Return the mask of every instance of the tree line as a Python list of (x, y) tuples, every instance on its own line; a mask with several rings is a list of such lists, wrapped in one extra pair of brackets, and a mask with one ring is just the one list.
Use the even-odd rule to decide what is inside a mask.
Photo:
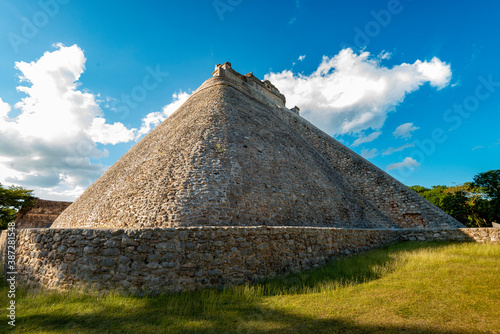
[(489, 171), (480, 173), (474, 176), (473, 181), (455, 186), (449, 186), (439, 185), (428, 188), (422, 186), (416, 185), (408, 187), (468, 227), (491, 227), (493, 222), (500, 223), (500, 170), (491, 170)]

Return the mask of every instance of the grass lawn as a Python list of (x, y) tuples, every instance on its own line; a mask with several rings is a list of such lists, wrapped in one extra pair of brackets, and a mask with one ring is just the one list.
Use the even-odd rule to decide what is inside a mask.
[(68, 293), (36, 292), (18, 289), (17, 301), (16, 329), (8, 328), (6, 319), (7, 287), (2, 279), (0, 297), (2, 313), (0, 327), (1, 333), (250, 333), (500, 333), (500, 245), (468, 243), (427, 243), (407, 242), (334, 261), (316, 270), (289, 276), (249, 286), (241, 286), (220, 290), (211, 290), (151, 297), (133, 297), (114, 294), (103, 296), (73, 292)]

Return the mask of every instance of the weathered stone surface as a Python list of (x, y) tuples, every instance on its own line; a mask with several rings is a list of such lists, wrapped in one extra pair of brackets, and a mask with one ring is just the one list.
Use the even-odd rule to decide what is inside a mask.
[[(468, 241), (500, 243), (500, 229), (487, 228), (474, 229), (349, 229), (307, 227), (210, 227), (167, 229), (110, 230), (100, 229), (92, 230), (96, 239), (88, 239), (81, 235), (77, 242), (71, 241), (74, 229), (25, 229), (16, 231), (16, 263), (19, 281), (48, 288), (70, 289), (76, 286), (88, 287), (97, 282), (100, 290), (122, 289), (133, 293), (189, 290), (207, 287), (219, 287), (226, 284), (239, 284), (279, 274), (312, 268), (335, 258), (400, 241), (412, 240), (431, 241), (435, 240)], [(144, 246), (150, 253), (140, 253), (136, 250), (127, 251), (129, 246), (121, 243), (115, 248), (107, 248), (108, 241), (114, 236), (122, 240), (130, 231), (139, 235), (155, 235), (152, 239), (133, 238), (139, 247)], [(6, 263), (7, 231), (3, 231), (0, 237), (0, 261), (3, 267)], [(156, 247), (167, 243), (178, 244), (177, 248)], [(194, 244), (191, 251), (181, 245)], [(243, 243), (249, 245), (243, 249), (236, 246)], [(187, 238), (181, 242), (180, 235)], [(205, 240), (205, 236), (210, 236), (210, 241)], [(55, 238), (60, 242), (54, 243)]]
[(55, 220), (72, 202), (54, 201), (48, 200), (36, 199), (33, 207), (27, 210), (20, 210), (16, 216), (15, 225), (17, 229), (26, 228), (41, 228), (50, 227)]
[[(297, 110), (291, 111), (285, 107), (285, 97), (268, 81), (261, 82), (251, 74), (243, 76), (236, 72), (227, 64), (217, 66), (213, 77), (206, 81), (177, 111), (145, 137), (110, 168), (67, 209), (58, 217), (53, 226), (60, 228), (123, 228), (207, 226), (313, 226), (359, 228), (462, 227), (460, 223), (419, 196), (402, 184), (299, 116)], [(180, 235), (181, 242), (191, 236)], [(141, 235), (142, 240), (150, 235)]]

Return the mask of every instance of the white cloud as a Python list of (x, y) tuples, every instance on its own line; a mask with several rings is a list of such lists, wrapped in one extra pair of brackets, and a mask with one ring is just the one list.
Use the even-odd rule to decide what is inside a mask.
[(350, 48), (341, 50), (336, 56), (330, 58), (325, 56), (315, 72), (310, 75), (296, 74), (289, 70), (285, 70), (279, 73), (270, 73), (265, 75), (265, 79), (270, 80), (287, 97), (289, 105), (298, 105), (301, 109), (301, 115), (331, 134), (337, 134), (358, 133), (369, 128), (376, 130), (380, 129), (383, 125), (389, 112), (394, 110), (397, 105), (403, 101), (406, 95), (417, 90), (423, 84), (428, 83), (440, 89), (448, 85), (451, 77), (451, 70), (449, 65), (436, 58), (429, 61), (416, 61), (412, 64), (402, 63), (391, 68), (385, 67), (381, 64), (382, 60), (388, 58), (388, 54), (373, 58), (367, 51), (356, 55)]
[(11, 110), (11, 106), (7, 103), (5, 103), (0, 97), (0, 121), (7, 118), (8, 114)]
[(180, 91), (178, 94), (174, 93), (173, 96), (173, 101), (169, 104), (163, 107), (163, 114), (167, 117), (174, 113), (191, 95), (190, 93)]
[(366, 135), (365, 137), (363, 133), (359, 138), (355, 140), (351, 146), (354, 147), (361, 145), (361, 144), (371, 142), (378, 138), (381, 134), (381, 132), (374, 132), (367, 136)]
[(413, 169), (416, 167), (420, 166), (420, 163), (419, 163), (414, 159), (410, 157), (406, 157), (402, 162), (396, 163), (395, 163), (388, 165), (386, 169), (387, 171), (397, 169), (401, 169), (406, 168)]
[(134, 139), (136, 135), (135, 136), (136, 129), (127, 129), (122, 123), (116, 122), (112, 124), (105, 124), (106, 120), (100, 117), (96, 117), (93, 121), (91, 127), (86, 130), (86, 133), (95, 141), (104, 144), (115, 144), (123, 142), (128, 142)]
[(379, 53), (378, 58), (382, 60), (389, 59), (391, 58), (392, 54), (390, 52), (383, 50), (383, 51)]
[(173, 93), (173, 101), (169, 104), (163, 107), (162, 112), (154, 112), (150, 113), (143, 118), (141, 127), (137, 133), (136, 140), (148, 133), (155, 127), (176, 111), (190, 96), (192, 94), (185, 92)]
[(401, 137), (402, 138), (407, 139), (412, 137), (412, 132), (420, 128), (413, 125), (413, 123), (404, 123), (397, 127), (395, 131), (394, 130), (393, 135), (397, 138)]
[(429, 62), (421, 62), (419, 59), (415, 62), (417, 69), (424, 77), (425, 81), (429, 81), (431, 85), (441, 89), (447, 86), (451, 79), (451, 73), (449, 65), (435, 57)]
[(390, 147), (382, 152), (382, 155), (385, 156), (390, 155), (396, 152), (399, 152), (407, 148), (413, 147), (416, 145), (413, 143), (409, 143), (396, 148), (392, 147)]
[(136, 136), (136, 140), (140, 139), (142, 136), (148, 133), (155, 127), (159, 124), (166, 118), (164, 114), (161, 112), (152, 112), (142, 119), (142, 124)]
[(305, 59), (306, 55), (302, 55), (300, 56), (299, 56), (298, 60), (301, 61), (303, 61)]
[(365, 158), (366, 159), (370, 159), (375, 157), (378, 156), (378, 149), (374, 148), (370, 150), (366, 149), (362, 149), (361, 154), (361, 156)]
[(78, 89), (80, 76), (84, 72), (86, 59), (82, 50), (76, 45), (67, 47), (59, 44), (53, 52), (45, 52), (40, 59), (30, 62), (16, 62), (15, 66), (20, 72), (19, 78), (22, 84), (16, 89), (27, 95), (14, 105), (21, 112), (16, 118), (9, 118), (8, 114), (11, 107), (2, 101), (0, 105), (0, 182), (4, 184), (15, 184), (34, 189), (37, 196), (53, 198), (59, 193), (59, 198), (73, 199), (105, 171), (107, 167), (92, 162), (91, 159), (98, 159), (106, 156), (108, 152), (97, 148), (97, 143), (110, 144), (129, 141), (134, 138), (133, 133), (135, 129), (129, 130), (122, 123), (107, 124), (93, 94)]

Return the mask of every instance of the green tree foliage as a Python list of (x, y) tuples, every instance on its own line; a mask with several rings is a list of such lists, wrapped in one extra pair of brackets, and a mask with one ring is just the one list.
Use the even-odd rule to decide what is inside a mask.
[(448, 187), (440, 185), (436, 186), (432, 186), (432, 188), (427, 188), (420, 186), (411, 186), (410, 188), (426, 199), (430, 202), (439, 207), (443, 206), (442, 205), (443, 198), (445, 197), (445, 192), (448, 188)]
[(492, 226), (492, 222), (500, 222), (500, 170), (492, 170), (490, 171), (477, 174), (474, 178), (474, 182), (468, 182), (461, 185), (450, 187), (441, 185), (428, 188), (416, 185), (409, 188), (414, 191), (458, 220), (468, 227), (485, 227)]
[(486, 172), (480, 173), (475, 176), (473, 184), (478, 190), (484, 194), (482, 200), (488, 202), (489, 202), (489, 213), (493, 221), (500, 223), (500, 170), (491, 170)]
[(0, 229), (6, 229), (9, 222), (12, 222), (15, 218), (17, 212), (21, 209), (26, 209), (32, 206), (35, 198), (33, 195), (33, 190), (28, 190), (21, 187), (17, 187), (13, 186), (9, 187), (5, 187), (0, 184)]
[(471, 213), (471, 209), (468, 203), (469, 199), (466, 192), (462, 190), (459, 190), (455, 192), (450, 192), (445, 194), (441, 201), (441, 208), (446, 212), (458, 220), (466, 225), (469, 225), (469, 217)]

